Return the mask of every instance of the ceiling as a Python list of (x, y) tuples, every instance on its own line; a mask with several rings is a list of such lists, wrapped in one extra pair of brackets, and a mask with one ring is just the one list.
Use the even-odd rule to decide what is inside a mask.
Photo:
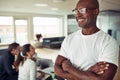
[[(75, 5), (78, 0), (0, 0), (0, 12), (14, 12), (29, 13), (34, 13), (41, 14), (39, 13), (44, 14), (59, 14), (57, 15), (66, 14), (70, 14), (72, 10), (75, 6)], [(100, 10), (119, 10), (120, 12), (120, 6), (119, 8), (120, 2), (120, 0), (99, 0), (100, 6)], [(39, 4), (43, 3), (41, 4), (46, 4), (49, 6), (42, 7), (38, 7), (34, 5), (39, 3)], [(58, 8), (58, 10), (56, 10), (54, 9)], [(53, 8), (54, 10), (52, 10)]]

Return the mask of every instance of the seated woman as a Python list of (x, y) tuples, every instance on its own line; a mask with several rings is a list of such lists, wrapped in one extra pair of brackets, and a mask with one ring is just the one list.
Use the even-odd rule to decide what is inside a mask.
[(35, 55), (35, 50), (32, 45), (28, 44), (26, 44), (22, 47), (20, 55), (18, 56), (16, 66), (19, 66), (19, 73), (18, 80), (35, 80), (36, 78), (36, 64), (35, 60), (36, 62), (35, 58), (33, 58), (34, 53)]

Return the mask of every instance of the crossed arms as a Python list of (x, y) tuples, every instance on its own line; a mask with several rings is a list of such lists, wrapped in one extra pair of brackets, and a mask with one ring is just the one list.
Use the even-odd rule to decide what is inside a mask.
[(87, 70), (85, 71), (78, 69), (72, 65), (70, 61), (66, 58), (62, 56), (58, 55), (58, 56), (55, 63), (55, 74), (65, 79), (70, 80), (113, 80), (115, 74), (117, 69), (117, 66), (113, 64), (106, 62), (99, 62), (92, 66)]

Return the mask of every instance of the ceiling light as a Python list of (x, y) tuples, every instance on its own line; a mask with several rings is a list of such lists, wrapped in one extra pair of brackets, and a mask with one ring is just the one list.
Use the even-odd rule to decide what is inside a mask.
[(64, 0), (53, 0), (53, 2), (57, 2), (55, 3), (66, 1)]
[(40, 7), (45, 7), (49, 5), (47, 4), (35, 4), (35, 6)]

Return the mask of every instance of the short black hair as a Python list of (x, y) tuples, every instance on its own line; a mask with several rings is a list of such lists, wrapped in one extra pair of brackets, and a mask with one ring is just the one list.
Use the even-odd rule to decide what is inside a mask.
[(10, 44), (9, 43), (8, 50), (11, 51), (13, 50), (11, 49), (16, 49), (19, 45), (19, 43), (14, 42)]

